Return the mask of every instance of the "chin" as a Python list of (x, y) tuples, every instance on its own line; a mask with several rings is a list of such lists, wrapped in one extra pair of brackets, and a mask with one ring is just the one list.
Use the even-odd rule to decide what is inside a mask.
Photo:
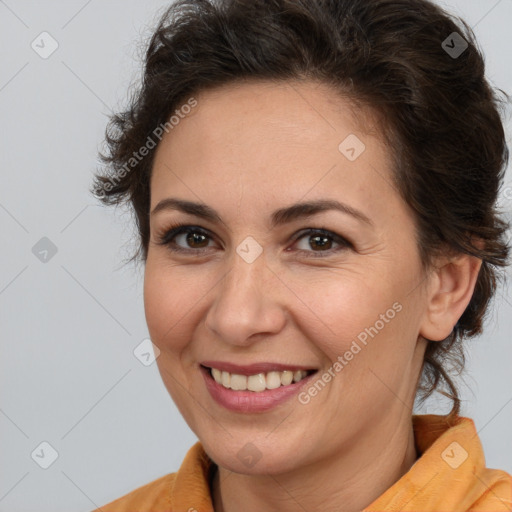
[[(248, 475), (275, 475), (285, 473), (296, 469), (300, 463), (296, 450), (292, 449), (287, 450), (284, 446), (278, 450), (273, 447), (266, 445), (264, 441), (260, 442), (247, 440), (238, 442), (232, 438), (228, 445), (224, 446), (213, 440), (211, 445), (205, 440), (201, 440), (203, 447), (213, 461), (219, 466), (236, 473)], [(239, 444), (241, 448), (235, 449)]]

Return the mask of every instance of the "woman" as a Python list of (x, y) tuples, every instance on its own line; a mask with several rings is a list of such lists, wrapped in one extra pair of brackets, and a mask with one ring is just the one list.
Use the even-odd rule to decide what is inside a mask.
[[(149, 511), (246, 512), (265, 510), (350, 511), (504, 511), (512, 508), (512, 478), (506, 472), (487, 468), (473, 421), (460, 415), (458, 392), (448, 373), (447, 362), (462, 362), (462, 341), (481, 332), (482, 320), (495, 291), (499, 269), (507, 264), (506, 223), (497, 215), (495, 206), (508, 156), (497, 96), (484, 78), (484, 64), (470, 28), (426, 0), (181, 0), (164, 14), (149, 44), (142, 87), (128, 111), (113, 117), (107, 136), (110, 154), (102, 156), (110, 169), (96, 177), (94, 193), (109, 205), (127, 200), (135, 211), (140, 237), (140, 255), (145, 264), (145, 313), (162, 380), (197, 439), (179, 470), (147, 484), (101, 508), (105, 512)], [(448, 415), (412, 415), (415, 398), (425, 398), (443, 384), (454, 405)]]

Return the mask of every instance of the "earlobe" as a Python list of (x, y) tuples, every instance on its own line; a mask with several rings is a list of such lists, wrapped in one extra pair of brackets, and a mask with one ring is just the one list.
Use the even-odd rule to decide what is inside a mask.
[(472, 297), (482, 263), (481, 259), (465, 254), (460, 254), (455, 257), (449, 258), (437, 265), (432, 272), (427, 297), (426, 309), (420, 331), (420, 335), (427, 339), (434, 341), (442, 341), (450, 334), (467, 307)]

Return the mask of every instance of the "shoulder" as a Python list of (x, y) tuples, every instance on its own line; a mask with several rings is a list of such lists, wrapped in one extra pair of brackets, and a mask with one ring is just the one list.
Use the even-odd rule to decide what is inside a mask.
[(209, 482), (215, 466), (204, 450), (199, 440), (188, 451), (178, 471), (158, 478), (94, 510), (93, 512), (166, 512), (192, 508), (184, 504), (197, 503), (197, 509), (212, 510)]
[(478, 481), (474, 484), (480, 486), (482, 493), (470, 509), (480, 512), (493, 512), (497, 510), (511, 510), (512, 500), (512, 475), (502, 470), (486, 468), (476, 476)]
[(153, 512), (169, 512), (171, 491), (177, 473), (171, 473), (149, 482), (95, 510), (92, 512), (131, 512), (141, 510), (150, 510)]

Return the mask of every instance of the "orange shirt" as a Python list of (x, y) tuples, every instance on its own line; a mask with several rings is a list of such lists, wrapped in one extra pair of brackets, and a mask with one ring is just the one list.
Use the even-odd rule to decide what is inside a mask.
[[(512, 512), (512, 476), (504, 471), (486, 468), (482, 446), (471, 418), (460, 417), (448, 424), (446, 416), (434, 415), (413, 415), (412, 419), (417, 451), (420, 456), (408, 472), (371, 504), (362, 512)], [(210, 488), (210, 480), (215, 466), (198, 441), (189, 450), (178, 471), (164, 476), (142, 486), (102, 507), (94, 512), (213, 512)]]

